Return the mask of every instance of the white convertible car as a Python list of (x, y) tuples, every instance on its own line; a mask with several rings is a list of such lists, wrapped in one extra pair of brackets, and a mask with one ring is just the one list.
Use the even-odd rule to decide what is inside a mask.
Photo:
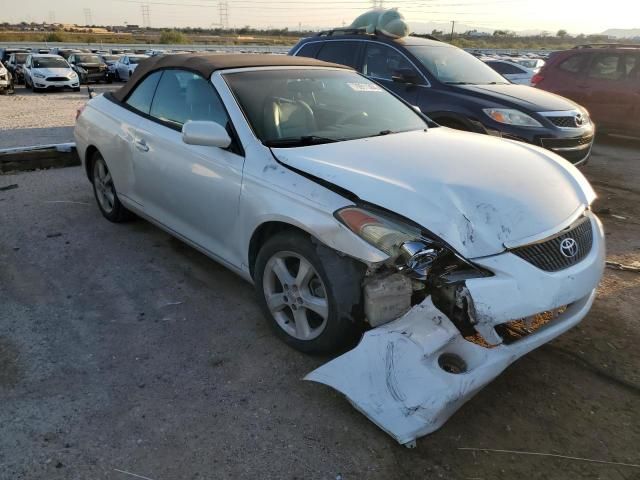
[(300, 57), (282, 56), (187, 54), (149, 58), (139, 65), (130, 81), (118, 91), (93, 98), (79, 115), (75, 130), (77, 148), (102, 213), (109, 221), (122, 222), (135, 212), (254, 283), (265, 315), (285, 342), (304, 352), (324, 352), (359, 345), (309, 374), (307, 378), (337, 388), (363, 413), (402, 444), (413, 445), (416, 438), (439, 428), (462, 404), (518, 358), (580, 323), (591, 307), (604, 265), (604, 238), (601, 224), (589, 207), (596, 194), (579, 171), (559, 156), (532, 145), (438, 127), (410, 106), (351, 69)]

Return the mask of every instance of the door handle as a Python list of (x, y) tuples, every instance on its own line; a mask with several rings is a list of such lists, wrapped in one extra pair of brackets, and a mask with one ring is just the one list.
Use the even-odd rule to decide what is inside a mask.
[(137, 149), (144, 152), (148, 152), (149, 151), (149, 147), (144, 139), (137, 139), (135, 143)]

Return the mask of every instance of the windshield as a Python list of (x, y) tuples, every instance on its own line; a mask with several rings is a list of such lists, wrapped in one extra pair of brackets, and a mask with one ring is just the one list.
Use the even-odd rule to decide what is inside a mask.
[(76, 55), (76, 62), (81, 63), (102, 63), (100, 59), (97, 55)]
[(407, 46), (406, 48), (425, 66), (430, 73), (443, 83), (452, 84), (509, 84), (504, 78), (479, 59), (461, 49), (453, 47)]
[(103, 55), (102, 58), (105, 62), (108, 61), (116, 61), (119, 57), (116, 55)]
[(516, 59), (515, 62), (527, 68), (531, 68), (531, 69), (539, 67), (538, 66), (538, 60), (532, 59)]
[(138, 63), (148, 57), (138, 56), (139, 57), (130, 56), (129, 59), (130, 64), (138, 64)]
[(348, 140), (426, 128), (427, 124), (413, 109), (376, 84), (354, 72), (316, 69), (279, 69), (225, 74), (225, 78), (259, 139), (266, 145), (288, 147)]
[(26, 58), (29, 55), (26, 53), (16, 53), (15, 56), (15, 62), (18, 64), (22, 64), (25, 62)]
[(61, 58), (51, 57), (34, 57), (33, 60), (33, 68), (69, 68), (68, 64), (65, 60)]

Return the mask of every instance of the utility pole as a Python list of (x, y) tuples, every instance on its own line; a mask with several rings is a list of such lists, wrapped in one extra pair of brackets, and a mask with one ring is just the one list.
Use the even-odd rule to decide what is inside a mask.
[(220, 24), (222, 29), (226, 29), (225, 30), (229, 28), (228, 13), (228, 1), (226, 0), (222, 0), (219, 4), (219, 14), (220, 20), (219, 18)]
[(451, 32), (450, 40), (453, 41), (454, 35), (455, 21), (451, 21), (452, 25)]
[(92, 13), (90, 8), (85, 8), (83, 9), (85, 20), (85, 26), (89, 26), (93, 24), (92, 17)]
[(150, 21), (150, 8), (148, 4), (143, 4), (141, 6), (143, 25), (143, 27), (148, 28), (151, 26)]

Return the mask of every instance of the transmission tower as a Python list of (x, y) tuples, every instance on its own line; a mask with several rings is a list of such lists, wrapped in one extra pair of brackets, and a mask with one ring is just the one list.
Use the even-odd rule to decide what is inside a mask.
[(221, 0), (219, 4), (219, 10), (220, 24), (222, 29), (228, 29), (229, 27), (228, 16), (228, 1), (226, 0)]
[(83, 9), (85, 20), (85, 25), (88, 26), (93, 24), (92, 17), (92, 12), (90, 8), (85, 8)]
[(383, 8), (383, 1), (385, 0), (371, 0), (372, 9), (373, 8)]
[(145, 4), (141, 5), (143, 27), (147, 28), (151, 27), (150, 18), (150, 8), (148, 4)]
[(55, 11), (51, 10), (48, 13), (49, 23), (51, 24), (55, 23)]

